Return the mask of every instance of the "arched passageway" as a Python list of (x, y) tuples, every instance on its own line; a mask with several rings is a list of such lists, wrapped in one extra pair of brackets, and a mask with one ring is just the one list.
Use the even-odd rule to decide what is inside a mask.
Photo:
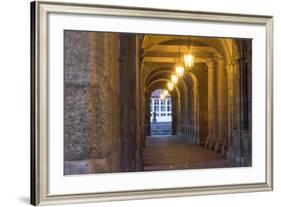
[(161, 89), (156, 89), (151, 93), (150, 98), (150, 105), (149, 109), (150, 117), (149, 122), (150, 120), (150, 131), (148, 135), (147, 133), (147, 136), (164, 135), (172, 135), (172, 119), (173, 115), (172, 110), (172, 97), (168, 91), (169, 90)]
[[(216, 152), (222, 157), (230, 161), (235, 165), (246, 166), (251, 164), (251, 145), (251, 132), (247, 126), (251, 121), (250, 117), (251, 99), (249, 95), (251, 88), (251, 67), (250, 40), (219, 38), (211, 38), (157, 35), (145, 35), (142, 39), (142, 48), (143, 54), (141, 67), (143, 91), (145, 94), (152, 82), (158, 82), (162, 80), (168, 81), (173, 73), (176, 61), (181, 61), (181, 57), (177, 58), (177, 54), (184, 54), (190, 49), (186, 45), (186, 39), (192, 38), (192, 52), (195, 57), (194, 64), (178, 81), (175, 88), (176, 97), (173, 102), (175, 115), (173, 126), (173, 133), (177, 138), (173, 136), (166, 138), (165, 143), (171, 143), (176, 140), (180, 144), (196, 145), (202, 148)], [(147, 143), (156, 143), (156, 141), (151, 141)], [(163, 82), (162, 87), (167, 83)], [(161, 141), (158, 141), (160, 147)]]
[[(252, 105), (251, 94), (252, 88), (251, 79), (251, 51), (252, 43), (250, 39), (243, 39), (165, 35), (67, 31), (65, 35), (65, 122), (65, 174), (76, 174), (84, 165), (83, 172), (119, 172), (170, 169), (182, 169), (239, 166), (251, 166), (252, 158), (251, 145), (252, 141), (251, 116)], [(168, 92), (162, 101), (159, 94), (155, 96), (154, 91), (167, 90)], [(163, 129), (159, 129), (155, 123), (166, 123), (170, 123)]]

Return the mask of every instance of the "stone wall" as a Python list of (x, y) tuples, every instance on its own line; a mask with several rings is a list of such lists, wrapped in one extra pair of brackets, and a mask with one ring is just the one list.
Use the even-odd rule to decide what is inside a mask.
[(252, 72), (252, 44), (251, 40), (241, 39), (237, 41), (238, 49), (238, 54), (233, 61), (232, 64), (228, 65), (227, 70), (228, 98), (227, 102), (228, 114), (228, 134), (226, 146), (227, 151), (226, 154), (228, 159), (235, 161), (242, 166), (250, 166), (252, 163), (252, 108), (252, 78), (251, 80)]
[(64, 36), (64, 53), (65, 57), (64, 70), (65, 83), (64, 96), (64, 175), (75, 174), (129, 171), (135, 171), (135, 130), (136, 126), (135, 95), (136, 88), (134, 87), (136, 66), (135, 59), (135, 35), (125, 35), (117, 33), (83, 32), (85, 31), (65, 31)]
[(83, 32), (65, 31), (64, 36), (64, 108), (64, 160), (83, 160), (89, 158), (90, 127), (90, 119), (88, 111), (89, 97), (87, 93), (90, 83), (89, 75), (90, 71), (89, 65), (91, 64), (90, 55), (91, 47), (90, 43), (91, 35), (87, 32)]

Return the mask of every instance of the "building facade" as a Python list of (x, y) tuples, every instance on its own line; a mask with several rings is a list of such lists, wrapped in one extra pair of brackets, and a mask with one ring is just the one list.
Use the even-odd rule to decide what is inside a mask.
[(172, 100), (170, 95), (167, 96), (163, 99), (160, 98), (160, 94), (161, 94), (163, 90), (159, 89), (152, 93), (150, 101), (150, 114), (151, 118), (150, 119), (152, 124), (153, 122), (154, 117), (156, 118), (156, 122), (171, 122), (172, 120)]

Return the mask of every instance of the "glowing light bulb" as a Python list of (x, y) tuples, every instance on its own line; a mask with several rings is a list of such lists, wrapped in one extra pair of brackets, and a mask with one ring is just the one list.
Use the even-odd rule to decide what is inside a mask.
[(172, 83), (176, 84), (178, 80), (178, 76), (174, 74), (172, 76), (171, 74), (171, 79)]
[(160, 95), (160, 99), (163, 100), (165, 99), (165, 96), (162, 92)]
[(178, 77), (182, 77), (184, 73), (184, 67), (182, 65), (178, 65), (177, 67), (176, 65), (176, 74)]
[(167, 85), (169, 91), (172, 91), (173, 90), (173, 86), (174, 86), (172, 82), (168, 82)]
[(192, 67), (194, 63), (194, 56), (190, 54), (186, 54), (185, 56), (184, 54), (184, 59), (185, 67)]

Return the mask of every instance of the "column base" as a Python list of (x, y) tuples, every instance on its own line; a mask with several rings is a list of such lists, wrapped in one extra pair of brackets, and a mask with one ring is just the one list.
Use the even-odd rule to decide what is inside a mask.
[(205, 148), (209, 148), (210, 140), (211, 142), (212, 136), (210, 135), (208, 135), (205, 142), (204, 146)]
[(235, 154), (236, 153), (230, 152), (226, 152), (226, 156), (227, 160), (234, 161), (237, 165), (238, 166), (242, 166), (244, 167), (251, 166), (251, 162), (250, 159), (245, 158)]
[(221, 152), (222, 152), (224, 145), (224, 138), (220, 138), (216, 141), (215, 146), (215, 152), (218, 152), (216, 153)]
[(251, 160), (248, 158), (242, 157), (241, 160), (241, 166), (246, 167), (252, 166)]
[(211, 141), (210, 140), (209, 149), (214, 150), (215, 150), (215, 148), (216, 144), (219, 139), (218, 137), (213, 137)]
[(227, 160), (234, 161), (236, 161), (236, 157), (234, 153), (230, 151), (229, 150), (226, 154)]
[(241, 163), (241, 159), (242, 159), (240, 156), (236, 155), (235, 160), (237, 163)]

